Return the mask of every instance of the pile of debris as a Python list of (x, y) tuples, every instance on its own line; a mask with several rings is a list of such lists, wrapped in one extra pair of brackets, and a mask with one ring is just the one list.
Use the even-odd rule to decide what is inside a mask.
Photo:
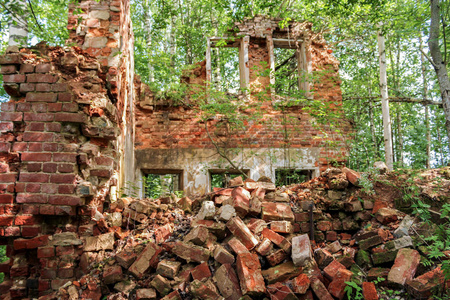
[(231, 188), (219, 189), (198, 199), (168, 197), (155, 200), (149, 199), (140, 200), (125, 198), (112, 204), (108, 213), (98, 214), (96, 224), (92, 229), (97, 235), (85, 238), (84, 245), (77, 246), (82, 253), (80, 264), (83, 276), (77, 281), (69, 282), (59, 289), (58, 295), (48, 295), (66, 299), (101, 299), (103, 295), (110, 299), (298, 299), (344, 299), (347, 282), (353, 282), (362, 288), (353, 290), (369, 300), (383, 298), (382, 291), (404, 290), (415, 299), (427, 299), (434, 293), (442, 292), (446, 284), (439, 266), (431, 270), (421, 263), (422, 248), (416, 250), (409, 232), (427, 229), (413, 218), (393, 208), (389, 201), (371, 199), (357, 186), (361, 176), (351, 169), (327, 169), (321, 176), (305, 183), (276, 189), (275, 185), (264, 178), (257, 182), (239, 177), (230, 182)]

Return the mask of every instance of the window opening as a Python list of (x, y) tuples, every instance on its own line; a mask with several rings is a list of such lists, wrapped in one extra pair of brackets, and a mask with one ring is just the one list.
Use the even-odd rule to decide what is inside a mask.
[(143, 180), (143, 188), (145, 197), (152, 198), (158, 198), (164, 196), (168, 196), (173, 193), (177, 194), (183, 190), (182, 183), (182, 171), (178, 170), (149, 170), (144, 173)]
[(296, 49), (278, 48), (274, 48), (275, 64), (275, 91), (277, 95), (284, 96), (294, 97), (296, 98), (300, 97), (304, 97), (304, 91), (299, 90), (299, 81), (298, 77), (299, 75), (298, 66), (297, 51)]
[(239, 59), (239, 49), (234, 47), (219, 47), (219, 46), (212, 49), (212, 77), (211, 79), (213, 88), (219, 91), (226, 92), (234, 94), (238, 94), (240, 89), (240, 82)]
[(309, 180), (312, 179), (313, 170), (287, 169), (277, 169), (276, 171), (275, 169), (276, 186), (285, 186), (293, 184), (301, 183)]
[[(243, 176), (241, 172), (237, 170), (210, 170), (210, 176), (211, 190), (213, 190), (213, 188), (226, 188), (229, 181), (230, 180), (239, 176)], [(243, 172), (247, 175), (249, 174), (248, 170), (243, 170)]]

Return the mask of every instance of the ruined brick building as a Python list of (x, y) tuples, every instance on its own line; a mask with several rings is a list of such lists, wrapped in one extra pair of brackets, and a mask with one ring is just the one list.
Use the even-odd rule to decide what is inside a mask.
[[(0, 266), (0, 272), (5, 272), (7, 278), (0, 286), (1, 293), (11, 292), (12, 298), (35, 297), (56, 289), (80, 275), (88, 263), (77, 247), (84, 237), (96, 235), (91, 218), (108, 203), (115, 201), (119, 190), (129, 182), (137, 183), (148, 173), (178, 174), (179, 188), (192, 197), (209, 191), (211, 174), (227, 171), (231, 167), (218, 154), (209, 137), (200, 111), (191, 105), (174, 105), (168, 100), (158, 102), (148, 88), (134, 75), (133, 40), (129, 2), (125, 0), (79, 0), (77, 4), (85, 13), (74, 16), (75, 6), (69, 8), (70, 42), (77, 46), (64, 48), (40, 46), (19, 51), (11, 48), (0, 59), (5, 89), (11, 97), (10, 101), (2, 104), (0, 121), (0, 242), (7, 245), (7, 254), (11, 259)], [(274, 180), (278, 169), (286, 168), (303, 171), (314, 177), (332, 162), (343, 163), (346, 155), (345, 140), (350, 127), (344, 120), (340, 124), (341, 136), (325, 125), (318, 124), (306, 109), (308, 101), (319, 100), (330, 104), (333, 110), (339, 111), (342, 103), (338, 74), (338, 63), (320, 35), (313, 33), (310, 24), (290, 22), (286, 28), (280, 28), (277, 20), (260, 17), (237, 24), (233, 36), (224, 37), (226, 46), (239, 48), (241, 87), (249, 90), (236, 101), (251, 101), (259, 92), (267, 96), (263, 109), (263, 119), (271, 121), (266, 123), (249, 122), (240, 132), (227, 132), (220, 117), (206, 121), (214, 138), (227, 141), (226, 147), (236, 149), (230, 156), (253, 180), (265, 175)], [(301, 105), (287, 106), (282, 110), (273, 108), (272, 103), (286, 101), (276, 96), (272, 87), (276, 80), (273, 76), (261, 76), (261, 66), (274, 70), (274, 48), (296, 48), (299, 74), (316, 74), (314, 81), (300, 75), (299, 85), (308, 100)], [(183, 79), (187, 84), (207, 86), (211, 76), (211, 47), (216, 46), (219, 38), (207, 39), (206, 60)]]

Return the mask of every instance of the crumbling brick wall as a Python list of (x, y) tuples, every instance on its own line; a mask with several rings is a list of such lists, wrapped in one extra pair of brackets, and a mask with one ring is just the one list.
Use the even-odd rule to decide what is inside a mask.
[[(8, 48), (7, 52), (0, 60), (4, 86), (11, 99), (1, 105), (0, 126), (0, 243), (7, 246), (8, 261), (0, 265), (0, 271), (6, 274), (5, 280), (0, 286), (2, 294), (9, 292), (12, 298), (36, 297), (50, 293), (69, 281), (79, 277), (84, 265), (80, 252), (84, 239), (95, 234), (93, 217), (103, 212), (104, 205), (116, 196), (120, 184), (127, 180), (126, 164), (133, 166), (134, 157), (129, 145), (133, 145), (133, 92), (133, 39), (128, 1), (87, 1), (83, 0), (71, 5), (69, 15), (70, 44), (79, 46), (65, 48), (47, 47), (43, 44), (27, 49)], [(82, 16), (73, 15), (77, 6), (82, 9)]]

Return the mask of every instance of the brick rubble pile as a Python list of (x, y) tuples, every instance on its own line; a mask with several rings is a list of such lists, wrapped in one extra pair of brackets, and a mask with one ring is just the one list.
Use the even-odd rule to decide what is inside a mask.
[[(414, 247), (412, 230), (419, 231), (423, 228), (415, 219), (393, 208), (391, 203), (378, 199), (374, 202), (360, 199), (361, 189), (356, 186), (360, 175), (350, 169), (327, 169), (321, 176), (306, 183), (276, 189), (274, 184), (265, 180), (256, 182), (238, 177), (230, 182), (231, 188), (219, 189), (199, 199), (170, 197), (140, 200), (124, 198), (112, 204), (108, 212), (97, 215), (86, 232), (93, 231), (95, 236), (75, 235), (60, 237), (53, 235), (53, 246), (38, 247), (38, 258), (50, 261), (57, 255), (82, 251), (80, 269), (83, 275), (77, 281), (69, 281), (61, 287), (55, 297), (68, 299), (128, 299), (344, 299), (346, 282), (353, 281), (362, 286), (363, 299), (384, 299), (380, 292), (387, 287), (407, 293), (416, 299), (427, 299), (434, 293), (444, 288), (444, 278), (439, 266), (433, 269), (425, 267), (421, 260), (423, 249)], [(310, 217), (314, 220), (314, 241), (310, 240)]]

